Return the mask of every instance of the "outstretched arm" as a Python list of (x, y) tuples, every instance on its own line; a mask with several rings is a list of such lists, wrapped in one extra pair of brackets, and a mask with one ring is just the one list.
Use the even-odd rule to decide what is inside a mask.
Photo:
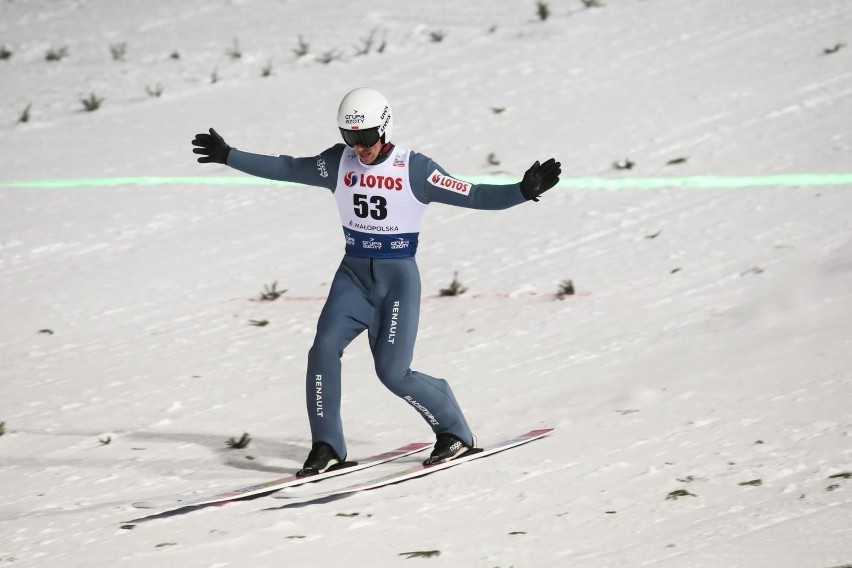
[(473, 184), (451, 177), (442, 167), (426, 156), (414, 153), (411, 162), (411, 183), (413, 191), (420, 201), (425, 203), (436, 202), (462, 207), (486, 210), (496, 210), (509, 208), (531, 199), (537, 201), (540, 195), (554, 186), (558, 181), (558, 177), (561, 172), (561, 164), (554, 159), (550, 159), (542, 165), (537, 162), (526, 172), (523, 180), (519, 183), (499, 185), (495, 184)]
[(198, 158), (198, 163), (221, 163), (250, 175), (275, 180), (292, 182), (323, 187), (333, 190), (336, 184), (339, 160), (344, 145), (339, 144), (313, 157), (297, 158), (285, 155), (271, 156), (246, 152), (230, 147), (212, 127), (208, 133), (197, 134), (191, 143), (195, 146), (193, 152), (202, 156)]

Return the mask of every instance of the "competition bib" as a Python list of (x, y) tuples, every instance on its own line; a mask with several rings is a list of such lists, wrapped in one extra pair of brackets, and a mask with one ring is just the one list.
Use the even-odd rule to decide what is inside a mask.
[(344, 150), (338, 172), (338, 181), (334, 192), (346, 241), (346, 253), (357, 257), (386, 258), (414, 257), (426, 204), (419, 202), (412, 192), (409, 181), (409, 162), (411, 151), (405, 148), (395, 147), (391, 155), (379, 165), (363, 165), (354, 150), (348, 148)]

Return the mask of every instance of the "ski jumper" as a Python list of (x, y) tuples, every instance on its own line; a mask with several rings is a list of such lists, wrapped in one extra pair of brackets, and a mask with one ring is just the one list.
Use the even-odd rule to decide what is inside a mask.
[(350, 342), (366, 329), (378, 379), (391, 391), (419, 413), (435, 433), (450, 433), (471, 444), (474, 437), (447, 381), (410, 369), (418, 327), (421, 291), (419, 271), (415, 259), (425, 207), (432, 202), (479, 209), (503, 209), (525, 202), (518, 183), (507, 185), (472, 184), (453, 178), (430, 158), (397, 145), (371, 165), (364, 165), (353, 150), (340, 143), (311, 158), (275, 157), (249, 153), (232, 148), (227, 165), (250, 175), (323, 187), (332, 191), (339, 211), (345, 240), (345, 254), (333, 280), (329, 294), (318, 321), (316, 335), (308, 356), (306, 379), (306, 402), (313, 442), (328, 442), (343, 460), (347, 454), (341, 418), (341, 355)]

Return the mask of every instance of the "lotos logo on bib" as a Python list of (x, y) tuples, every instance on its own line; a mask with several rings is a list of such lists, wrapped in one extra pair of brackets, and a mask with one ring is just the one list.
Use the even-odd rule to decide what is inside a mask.
[(472, 184), (451, 177), (443, 174), (436, 169), (430, 175), (428, 179), (431, 184), (437, 187), (460, 193), (464, 195), (469, 195)]
[(403, 181), (401, 177), (379, 175), (367, 174), (363, 174), (359, 175), (352, 171), (347, 171), (344, 176), (344, 183), (349, 187), (353, 187), (357, 184), (361, 187), (373, 189), (381, 189), (401, 191), (403, 188)]

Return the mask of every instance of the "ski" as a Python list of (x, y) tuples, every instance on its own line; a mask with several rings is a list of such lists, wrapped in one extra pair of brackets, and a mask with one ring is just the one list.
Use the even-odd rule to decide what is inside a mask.
[(300, 500), (291, 504), (287, 504), (278, 508), (297, 507), (315, 502), (332, 501), (347, 496), (424, 476), (478, 459), (490, 456), (503, 451), (523, 445), (542, 438), (552, 433), (556, 428), (544, 428), (530, 431), (515, 437), (506, 439), (483, 448), (470, 451), (460, 457), (447, 462), (431, 465), (419, 465), (403, 469), (363, 482), (310, 496), (306, 498), (292, 495), (272, 495), (278, 499)]
[[(168, 509), (160, 512), (124, 522), (122, 528), (131, 529), (138, 524), (149, 521), (179, 515), (206, 507), (223, 505), (234, 500), (266, 495), (287, 487), (292, 487), (356, 471), (391, 461), (418, 452), (432, 445), (431, 443), (415, 443), (369, 458), (358, 464), (344, 467), (316, 475), (299, 478), (292, 476), (221, 493), (205, 498), (200, 498), (184, 501), (173, 501)], [(350, 496), (362, 492), (398, 483), (427, 475), (520, 446), (547, 436), (553, 432), (555, 428), (544, 428), (530, 431), (515, 437), (506, 439), (483, 448), (479, 448), (449, 462), (427, 466), (420, 464), (393, 472), (368, 481), (317, 494), (306, 496), (273, 495), (273, 497), (292, 501), (271, 509), (281, 509), (304, 506), (316, 503), (332, 501)]]
[(292, 487), (315, 482), (368, 468), (413, 454), (433, 445), (432, 443), (421, 442), (408, 444), (387, 452), (372, 456), (360, 462), (345, 462), (325, 472), (311, 476), (299, 477), (292, 475), (282, 478), (259, 483), (203, 497), (184, 500), (177, 500), (164, 503), (136, 502), (132, 505), (139, 509), (167, 508), (171, 511), (181, 509), (221, 503), (277, 491), (286, 487)]

